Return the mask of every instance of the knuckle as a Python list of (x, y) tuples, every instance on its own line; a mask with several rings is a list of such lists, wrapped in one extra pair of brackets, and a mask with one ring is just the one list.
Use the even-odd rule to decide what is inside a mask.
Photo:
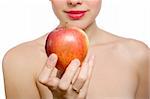
[(81, 82), (85, 82), (87, 78), (86, 76), (82, 75), (80, 75), (77, 80)]
[(39, 75), (38, 80), (39, 82), (44, 84), (47, 83), (48, 80), (47, 79), (40, 76)]
[(50, 78), (47, 84), (46, 85), (49, 89), (54, 90), (56, 90), (58, 85), (58, 83), (56, 79), (57, 78)]
[(67, 91), (68, 87), (63, 83), (59, 83), (58, 88), (62, 91)]
[(57, 81), (56, 83), (54, 78), (49, 78), (49, 81), (48, 86), (53, 87), (57, 86)]

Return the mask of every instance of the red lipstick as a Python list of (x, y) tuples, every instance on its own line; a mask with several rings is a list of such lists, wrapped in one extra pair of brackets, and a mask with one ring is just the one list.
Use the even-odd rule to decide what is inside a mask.
[(87, 11), (83, 10), (85, 11), (81, 10), (71, 10), (69, 11), (65, 11), (70, 19), (77, 20), (81, 19), (85, 14)]

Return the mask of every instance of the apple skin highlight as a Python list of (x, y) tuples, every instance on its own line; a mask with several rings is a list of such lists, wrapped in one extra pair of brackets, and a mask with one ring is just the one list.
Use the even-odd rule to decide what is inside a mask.
[(87, 54), (89, 45), (89, 41), (87, 36), (85, 32), (82, 30), (78, 28), (74, 27), (70, 27), (68, 28), (64, 27), (61, 27), (57, 28), (48, 34), (46, 41), (45, 48), (47, 56), (48, 56), (53, 53), (55, 53), (58, 57), (58, 59), (56, 67), (58, 70), (65, 71), (65, 70), (72, 60), (76, 58), (80, 60), (80, 62), (81, 64), (84, 60)]

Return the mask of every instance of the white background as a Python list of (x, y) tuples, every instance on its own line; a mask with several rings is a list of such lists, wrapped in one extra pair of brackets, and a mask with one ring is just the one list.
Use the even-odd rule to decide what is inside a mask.
[[(47, 0), (2, 0), (4, 1), (0, 1), (0, 62), (2, 62), (2, 59), (5, 53), (11, 48), (23, 42), (34, 39), (41, 36), (50, 31), (58, 24), (58, 21), (54, 15), (51, 6), (50, 2)], [(150, 8), (149, 4), (150, 4), (149, 0), (103, 0), (103, 3), (100, 15), (97, 18), (97, 24), (102, 28), (117, 35), (135, 39), (140, 40), (144, 42), (149, 46), (150, 46)], [(5, 99), (4, 92), (4, 88), (2, 72), (2, 68), (0, 66), (0, 99)]]

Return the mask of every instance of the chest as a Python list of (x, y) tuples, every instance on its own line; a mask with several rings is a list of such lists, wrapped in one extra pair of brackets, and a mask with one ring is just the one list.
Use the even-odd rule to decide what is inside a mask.
[(88, 93), (88, 98), (91, 99), (91, 98), (96, 99), (96, 97), (125, 97), (128, 99), (130, 98), (128, 97), (134, 97), (135, 94), (138, 81), (136, 70), (134, 67), (135, 64), (133, 62), (126, 60), (126, 58), (121, 55), (117, 55), (120, 53), (114, 53), (110, 51), (106, 51), (102, 50), (103, 51), (99, 50), (101, 51), (95, 51), (95, 64), (91, 80)]

